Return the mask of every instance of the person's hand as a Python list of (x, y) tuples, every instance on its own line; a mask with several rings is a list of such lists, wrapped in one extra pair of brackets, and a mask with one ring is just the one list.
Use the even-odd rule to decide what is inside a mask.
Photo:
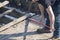
[(38, 0), (32, 0), (33, 4), (34, 3)]

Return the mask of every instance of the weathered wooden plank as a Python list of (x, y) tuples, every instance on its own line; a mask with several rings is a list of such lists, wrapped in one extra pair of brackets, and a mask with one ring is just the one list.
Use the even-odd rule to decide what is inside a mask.
[(4, 6), (6, 7), (3, 8), (12, 9), (13, 9), (19, 13), (26, 14), (26, 13), (21, 11), (21, 10), (11, 7)]
[(5, 6), (5, 5), (9, 4), (9, 1), (5, 1), (2, 3), (0, 3), (0, 8)]
[(13, 16), (5, 15), (4, 15), (5, 17), (10, 19), (13, 20), (18, 19), (14, 17)]
[(0, 29), (0, 32), (16, 24), (23, 21), (24, 20), (28, 17), (29, 18), (35, 15), (36, 14), (29, 13), (31, 14), (27, 14), (17, 19), (16, 19), (13, 21), (9, 23), (4, 26), (3, 25)]
[(16, 8), (4, 6), (4, 8), (9, 9), (14, 9)]
[(4, 26), (3, 25), (0, 29), (0, 32), (16, 24), (26, 19), (27, 16), (25, 16), (27, 15), (23, 16), (9, 23)]
[(14, 11), (12, 10), (8, 10), (4, 12), (5, 13), (0, 14), (0, 18), (5, 15), (8, 14), (10, 14), (8, 13)]

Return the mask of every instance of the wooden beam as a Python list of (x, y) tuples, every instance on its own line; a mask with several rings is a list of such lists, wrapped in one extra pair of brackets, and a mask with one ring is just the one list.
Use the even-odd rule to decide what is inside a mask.
[(4, 17), (8, 18), (12, 20), (18, 19), (14, 17), (9, 15), (4, 15)]
[(10, 14), (8, 13), (14, 11), (12, 10), (8, 10), (4, 12), (5, 13), (0, 14), (0, 18), (5, 15), (8, 14)]
[(9, 4), (9, 1), (5, 1), (2, 3), (0, 3), (0, 8), (5, 6), (5, 5)]
[(27, 15), (23, 16), (9, 23), (4, 26), (3, 25), (0, 29), (0, 33), (1, 32), (6, 29), (22, 21), (26, 19), (28, 17), (26, 16)]
[(6, 7), (3, 8), (12, 9), (13, 9), (17, 12), (22, 14), (26, 14), (26, 13), (21, 11), (21, 10), (11, 7), (4, 6)]
[(16, 19), (13, 21), (5, 25), (0, 28), (0, 32), (1, 32), (6, 29), (11, 27), (12, 26), (17, 24), (21, 22), (27, 18), (27, 17), (30, 18), (36, 15), (33, 13), (29, 13), (27, 14), (26, 14), (23, 16), (17, 19)]
[(4, 8), (9, 9), (14, 9), (16, 8), (4, 6)]

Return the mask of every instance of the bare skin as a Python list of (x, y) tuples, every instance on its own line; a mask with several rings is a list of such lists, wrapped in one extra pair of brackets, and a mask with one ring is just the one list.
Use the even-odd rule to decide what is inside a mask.
[(44, 20), (44, 9), (43, 5), (39, 4), (38, 4), (41, 14), (42, 20)]
[[(50, 4), (46, 9), (47, 12), (49, 16), (50, 24), (50, 31), (53, 32), (54, 30), (54, 26), (55, 18), (54, 13)], [(41, 14), (43, 20), (44, 18), (44, 9), (43, 5), (39, 4), (38, 4)], [(34, 2), (37, 0), (32, 0)]]
[(49, 7), (45, 10), (48, 12), (50, 23), (50, 30), (51, 32), (55, 30), (54, 29), (55, 17), (51, 6), (47, 6)]

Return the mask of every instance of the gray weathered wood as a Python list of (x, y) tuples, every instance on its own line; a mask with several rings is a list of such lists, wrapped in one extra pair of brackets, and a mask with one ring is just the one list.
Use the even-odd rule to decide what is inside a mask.
[(0, 32), (16, 24), (26, 19), (27, 16), (23, 16), (9, 23), (4, 26), (3, 25), (0, 29)]
[(14, 11), (12, 10), (8, 10), (4, 12), (5, 13), (0, 14), (0, 18), (5, 15), (8, 14), (10, 14), (8, 13)]
[(23, 13), (20, 9), (12, 8), (14, 7), (9, 7), (5, 6), (4, 8), (9, 9), (13, 9), (19, 13), (23, 14), (27, 14), (24, 12)]
[(5, 17), (10, 19), (13, 20), (18, 19), (14, 17), (9, 15), (4, 15)]

